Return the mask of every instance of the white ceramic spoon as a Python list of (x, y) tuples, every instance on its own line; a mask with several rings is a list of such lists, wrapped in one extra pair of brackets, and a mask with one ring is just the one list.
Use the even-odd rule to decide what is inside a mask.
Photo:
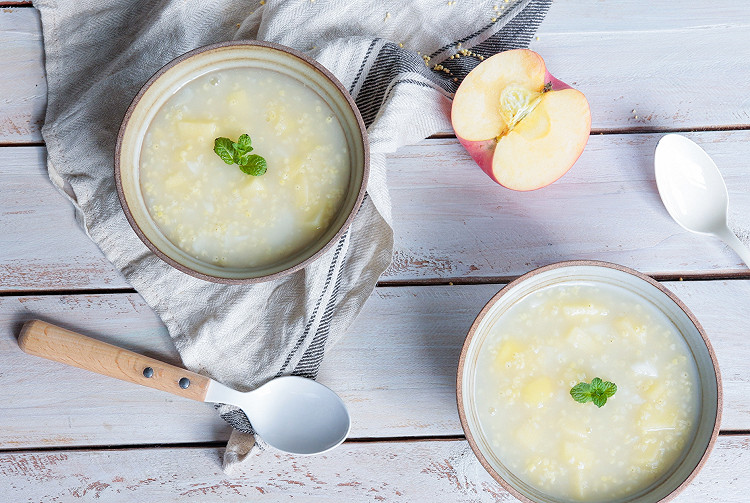
[(183, 397), (201, 401), (231, 404), (241, 408), (246, 414), (258, 435), (270, 445), (280, 450), (295, 454), (316, 454), (330, 450), (344, 441), (350, 430), (350, 417), (341, 399), (330, 389), (312, 380), (293, 376), (279, 377), (250, 392), (242, 393), (229, 388), (205, 376), (105, 343), (39, 320), (25, 322), (19, 337), (19, 345), (24, 352), (130, 382), (172, 393)]
[(695, 143), (682, 135), (669, 134), (661, 138), (656, 148), (654, 162), (657, 187), (662, 200), (668, 212), (679, 225), (692, 232), (712, 235), (726, 242), (740, 257), (750, 267), (750, 251), (727, 226), (728, 200), (728, 192), (723, 179), (716, 165), (705, 151)]

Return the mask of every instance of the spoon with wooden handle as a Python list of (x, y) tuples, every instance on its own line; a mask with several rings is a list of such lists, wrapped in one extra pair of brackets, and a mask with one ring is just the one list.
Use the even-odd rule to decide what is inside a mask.
[(270, 445), (280, 450), (295, 454), (316, 454), (330, 450), (344, 441), (350, 430), (350, 417), (342, 400), (330, 389), (310, 379), (293, 376), (275, 378), (251, 392), (242, 393), (227, 387), (205, 376), (85, 336), (39, 320), (24, 323), (17, 342), (24, 352), (115, 378), (153, 388), (194, 400), (235, 405), (244, 411), (258, 435)]

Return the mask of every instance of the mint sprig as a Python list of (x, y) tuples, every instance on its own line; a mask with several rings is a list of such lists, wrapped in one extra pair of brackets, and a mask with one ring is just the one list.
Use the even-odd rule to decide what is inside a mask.
[(235, 143), (227, 137), (220, 137), (215, 139), (214, 148), (214, 152), (227, 164), (237, 164), (242, 172), (254, 176), (260, 176), (267, 172), (267, 162), (263, 157), (251, 153), (254, 149), (252, 148), (250, 135), (242, 134)]
[(608, 398), (612, 397), (617, 392), (617, 387), (615, 383), (603, 380), (596, 376), (589, 385), (589, 383), (581, 382), (571, 388), (570, 393), (573, 399), (580, 403), (586, 403), (590, 401), (594, 403), (599, 408), (606, 404)]

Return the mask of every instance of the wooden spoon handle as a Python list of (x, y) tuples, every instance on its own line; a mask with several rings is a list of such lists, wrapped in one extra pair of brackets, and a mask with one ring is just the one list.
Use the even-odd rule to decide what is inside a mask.
[(203, 401), (210, 381), (208, 377), (102, 342), (39, 320), (35, 320), (24, 323), (18, 341), (20, 347), (24, 352), (115, 378), (168, 392), (194, 400)]

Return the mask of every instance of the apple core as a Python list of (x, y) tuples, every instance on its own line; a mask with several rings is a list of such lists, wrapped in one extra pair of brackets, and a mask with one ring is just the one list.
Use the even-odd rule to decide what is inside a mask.
[(498, 135), (498, 139), (509, 132), (532, 111), (540, 102), (543, 94), (547, 88), (546, 84), (542, 89), (540, 93), (517, 85), (510, 85), (501, 91), (500, 100), (500, 110), (505, 120), (507, 129)]

